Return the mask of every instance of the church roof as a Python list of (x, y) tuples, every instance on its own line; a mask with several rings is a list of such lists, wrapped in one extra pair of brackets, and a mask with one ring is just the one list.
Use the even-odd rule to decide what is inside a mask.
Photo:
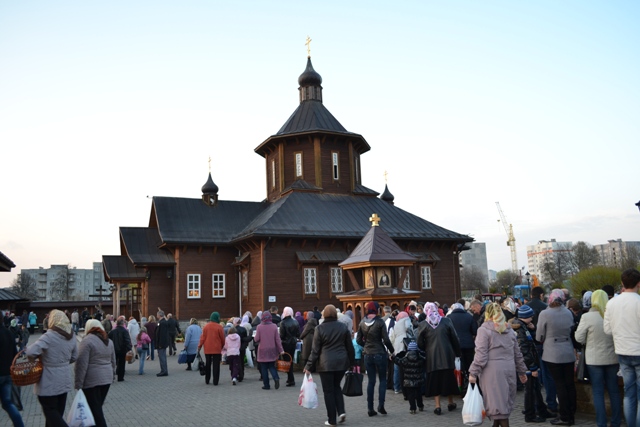
[(168, 251), (160, 248), (162, 242), (157, 229), (153, 228), (133, 227), (120, 227), (120, 231), (123, 247), (127, 255), (135, 265), (168, 265), (166, 264), (175, 265), (174, 256)]
[(362, 265), (360, 264), (374, 265), (378, 263), (384, 265), (390, 262), (407, 262), (409, 266), (417, 261), (417, 258), (402, 250), (380, 226), (372, 226), (346, 260), (345, 258), (339, 265), (346, 268), (350, 265)]
[(11, 269), (15, 267), (15, 264), (5, 255), (1, 252), (0, 253), (0, 271), (2, 271), (6, 272), (11, 271)]
[(144, 280), (145, 276), (144, 268), (135, 267), (131, 261), (127, 256), (107, 256), (105, 255), (102, 262), (105, 275), (105, 280), (111, 282), (115, 280), (129, 280), (136, 281), (141, 279)]
[(285, 123), (276, 134), (277, 136), (314, 131), (326, 131), (350, 134), (327, 109), (321, 101), (306, 101), (301, 103)]

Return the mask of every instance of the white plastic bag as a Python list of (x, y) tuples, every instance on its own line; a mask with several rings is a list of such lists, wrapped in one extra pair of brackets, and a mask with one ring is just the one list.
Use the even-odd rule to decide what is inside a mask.
[(463, 398), (464, 404), (462, 410), (462, 416), (464, 425), (471, 426), (477, 426), (482, 424), (485, 416), (485, 410), (482, 397), (477, 386), (469, 383), (465, 397)]
[(67, 417), (67, 424), (71, 427), (84, 427), (95, 426), (95, 421), (83, 391), (79, 389), (76, 394)]
[(298, 400), (298, 404), (304, 408), (311, 409), (317, 408), (318, 404), (318, 400), (317, 387), (313, 380), (311, 374), (306, 374), (302, 384)]
[(245, 354), (248, 366), (250, 367), (248, 368), (253, 368), (254, 366), (251, 350), (247, 347)]
[(460, 371), (461, 369), (461, 361), (460, 357), (456, 357), (455, 360), (455, 368), (453, 369)]

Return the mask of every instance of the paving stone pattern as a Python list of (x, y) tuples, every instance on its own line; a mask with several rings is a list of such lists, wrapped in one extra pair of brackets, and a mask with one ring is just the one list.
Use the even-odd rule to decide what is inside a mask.
[[(286, 374), (281, 374), (281, 388), (275, 391), (272, 381), (270, 390), (262, 390), (257, 370), (246, 367), (245, 381), (236, 386), (232, 385), (227, 365), (221, 366), (221, 378), (218, 386), (206, 385), (204, 379), (197, 370), (185, 371), (186, 365), (178, 365), (176, 355), (168, 357), (169, 377), (155, 377), (159, 370), (159, 360), (145, 362), (145, 375), (138, 375), (138, 362), (126, 365), (125, 382), (115, 382), (111, 387), (103, 409), (109, 426), (161, 426), (184, 427), (221, 426), (322, 426), (327, 419), (319, 376), (314, 376), (319, 392), (319, 407), (315, 409), (304, 409), (297, 404), (303, 373), (296, 372), (296, 387), (285, 387)], [(398, 426), (402, 425), (463, 426), (461, 414), (462, 398), (455, 399), (459, 408), (452, 412), (447, 411), (445, 397), (442, 416), (433, 414), (434, 404), (433, 399), (425, 399), (425, 411), (412, 416), (409, 412), (409, 406), (402, 395), (387, 390), (386, 409), (389, 415), (367, 416), (365, 375), (365, 397), (345, 397), (347, 418), (343, 426)], [(26, 427), (45, 427), (45, 421), (32, 385), (22, 389), (23, 410), (22, 415)], [(539, 424), (525, 423), (522, 413), (525, 392), (517, 392), (516, 405), (511, 417), (511, 426), (550, 426), (548, 422)], [(577, 414), (576, 426), (596, 426), (595, 419), (591, 415)], [(0, 426), (10, 426), (11, 422), (5, 411), (0, 411)], [(67, 410), (75, 395), (75, 391), (68, 394)], [(491, 422), (487, 419), (482, 425), (491, 427)]]

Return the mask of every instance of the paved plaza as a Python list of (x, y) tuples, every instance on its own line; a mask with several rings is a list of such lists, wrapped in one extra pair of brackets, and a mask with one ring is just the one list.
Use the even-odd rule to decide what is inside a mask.
[[(221, 378), (218, 386), (207, 385), (198, 371), (185, 371), (186, 365), (178, 365), (176, 355), (168, 358), (169, 377), (155, 377), (160, 370), (158, 360), (145, 362), (145, 375), (137, 375), (138, 362), (126, 365), (125, 382), (115, 382), (111, 387), (103, 409), (109, 426), (161, 426), (184, 427), (224, 426), (323, 426), (326, 417), (319, 376), (313, 376), (318, 385), (320, 403), (317, 409), (304, 409), (296, 404), (303, 375), (296, 371), (296, 387), (285, 387), (286, 374), (281, 374), (281, 388), (268, 390), (262, 390), (258, 372), (247, 367), (245, 380), (236, 386), (232, 385), (227, 365), (221, 366)], [(461, 414), (462, 400), (457, 398), (458, 409), (453, 412), (447, 412), (445, 398), (442, 416), (434, 415), (434, 399), (425, 399), (425, 411), (412, 416), (409, 412), (409, 405), (400, 394), (388, 390), (386, 405), (388, 415), (371, 417), (367, 416), (366, 397), (345, 397), (347, 416), (345, 426), (399, 426), (404, 425), (463, 426)], [(22, 414), (25, 426), (44, 427), (45, 421), (32, 386), (22, 388), (22, 399), (24, 407)], [(551, 425), (549, 423), (533, 424), (524, 422), (524, 417), (521, 413), (525, 392), (518, 392), (516, 403), (511, 419), (511, 426)], [(576, 426), (595, 426), (595, 417), (577, 413)], [(11, 422), (5, 411), (0, 411), (0, 426), (10, 426)], [(69, 407), (76, 391), (68, 394), (67, 407)], [(491, 422), (486, 419), (483, 425), (490, 426)]]

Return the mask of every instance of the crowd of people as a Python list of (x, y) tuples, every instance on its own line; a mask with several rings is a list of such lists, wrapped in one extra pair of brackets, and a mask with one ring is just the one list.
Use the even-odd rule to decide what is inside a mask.
[[(66, 425), (63, 418), (68, 393), (74, 389), (83, 390), (98, 427), (107, 425), (102, 409), (112, 382), (125, 380), (125, 364), (138, 362), (138, 375), (144, 375), (144, 361), (159, 358), (158, 378), (168, 376), (167, 356), (183, 353), (186, 370), (191, 370), (198, 354), (204, 353), (204, 382), (216, 386), (220, 383), (221, 366), (228, 365), (230, 382), (234, 387), (243, 381), (246, 366), (258, 368), (263, 390), (280, 389), (280, 374), (286, 374), (285, 386), (296, 386), (292, 362), (285, 373), (275, 368), (279, 359), (290, 360), (299, 353), (298, 363), (305, 373), (319, 372), (327, 415), (326, 426), (346, 422), (345, 404), (340, 385), (346, 371), (365, 372), (367, 377), (366, 403), (368, 416), (387, 415), (385, 404), (387, 390), (404, 396), (412, 415), (424, 410), (424, 398), (433, 398), (435, 416), (443, 414), (442, 398), (449, 412), (458, 409), (454, 396), (464, 395), (468, 384), (481, 389), (487, 415), (495, 427), (508, 427), (518, 390), (524, 389), (524, 422), (539, 423), (550, 420), (553, 425), (574, 425), (576, 409), (575, 367), (577, 359), (584, 356), (591, 385), (598, 427), (620, 427), (623, 411), (628, 427), (640, 427), (639, 392), (636, 384), (640, 383), (640, 272), (632, 268), (621, 273), (622, 291), (617, 295), (609, 288), (587, 292), (579, 299), (571, 298), (567, 290), (553, 289), (546, 299), (543, 287), (533, 288), (531, 300), (522, 305), (508, 297), (501, 301), (459, 300), (450, 306), (412, 301), (400, 310), (369, 301), (363, 308), (362, 319), (358, 323), (350, 310), (343, 313), (333, 305), (302, 312), (286, 306), (281, 314), (276, 306), (253, 315), (248, 311), (223, 323), (218, 312), (212, 312), (204, 327), (193, 317), (185, 331), (183, 349), (176, 347), (176, 336), (182, 333), (178, 320), (158, 308), (156, 315), (138, 319), (110, 315), (87, 317), (83, 313), (52, 310), (44, 320), (45, 332), (29, 345), (30, 313), (19, 317), (5, 314), (0, 334), (0, 386), (3, 406), (15, 426), (23, 426), (19, 411), (6, 397), (11, 385), (8, 369), (16, 353), (23, 348), (30, 359), (40, 358), (44, 374), (34, 388), (48, 425)], [(624, 382), (624, 406), (617, 385), (619, 372)], [(604, 396), (607, 391), (611, 404), (611, 417), (607, 417)], [(78, 344), (77, 334), (81, 329), (85, 331)]]

